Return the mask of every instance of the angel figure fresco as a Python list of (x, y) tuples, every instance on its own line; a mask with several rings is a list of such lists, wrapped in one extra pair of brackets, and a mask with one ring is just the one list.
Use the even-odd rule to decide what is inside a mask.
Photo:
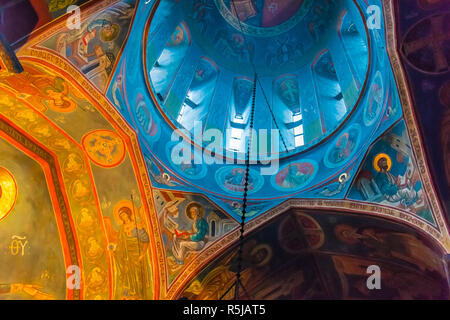
[(117, 231), (113, 225), (112, 220), (108, 217), (104, 218), (106, 228), (108, 237), (108, 248), (112, 255), (114, 262), (116, 277), (116, 284), (115, 297), (118, 299), (130, 300), (147, 299), (151, 298), (150, 270), (149, 266), (148, 249), (150, 240), (147, 232), (140, 214), (133, 204), (129, 201), (122, 201), (117, 204), (114, 210), (114, 216), (115, 222), (119, 226)]

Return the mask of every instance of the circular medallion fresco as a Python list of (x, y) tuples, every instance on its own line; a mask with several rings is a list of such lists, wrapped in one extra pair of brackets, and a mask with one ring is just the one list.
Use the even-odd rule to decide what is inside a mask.
[[(295, 213), (295, 215), (286, 217), (280, 224), (278, 231), (278, 237), (280, 245), (284, 250), (292, 254), (296, 254), (300, 253), (306, 249), (317, 249), (321, 247), (325, 240), (325, 235), (319, 223), (310, 216), (299, 212)], [(299, 228), (297, 226), (301, 226), (302, 233), (299, 233)]]
[(348, 160), (354, 155), (357, 150), (360, 143), (361, 130), (359, 124), (355, 124), (350, 127), (344, 132), (339, 135), (339, 136), (328, 149), (324, 158), (324, 162), (327, 167), (332, 168), (338, 167), (344, 163)]
[[(235, 194), (243, 195), (244, 191), (245, 181), (245, 167), (227, 166), (220, 169), (216, 172), (215, 178), (217, 183), (224, 191)], [(249, 173), (248, 184), (248, 193), (251, 194), (256, 192), (261, 189), (264, 183), (263, 177), (254, 170), (251, 169)]]
[(77, 179), (72, 182), (70, 189), (72, 195), (77, 201), (81, 202), (90, 200), (92, 195), (92, 190), (90, 186), (89, 181), (84, 177), (80, 178), (82, 179)]
[(121, 137), (114, 132), (107, 130), (98, 130), (89, 133), (83, 137), (82, 144), (89, 158), (96, 164), (102, 167), (113, 167), (119, 165), (124, 159), (126, 150), (125, 145)]
[(143, 95), (139, 93), (136, 97), (135, 102), (135, 108), (134, 112), (135, 116), (134, 117), (137, 124), (139, 130), (143, 135), (143, 136), (148, 138), (152, 141), (156, 141), (159, 139), (160, 133), (158, 122), (155, 116), (151, 112), (145, 100)]
[(252, 262), (252, 264), (256, 267), (262, 267), (268, 264), (272, 258), (273, 256), (273, 251), (272, 247), (267, 244), (257, 244), (250, 252), (250, 258)]
[(80, 173), (84, 168), (83, 160), (79, 154), (74, 153), (70, 153), (67, 157), (63, 164), (63, 169), (65, 173), (72, 174), (76, 175)]
[(381, 114), (383, 108), (384, 94), (384, 88), (382, 76), (380, 71), (377, 71), (369, 91), (369, 97), (364, 109), (363, 118), (365, 126), (372, 126), (379, 118)]
[[(450, 12), (444, 10), (443, 13), (435, 14), (429, 16), (421, 20), (415, 24), (408, 30), (404, 39), (401, 44), (401, 52), (410, 66), (423, 73), (438, 74), (448, 73), (450, 70), (450, 64), (448, 60), (448, 42), (444, 40), (439, 40), (444, 35), (448, 35), (450, 29), (450, 25), (448, 22), (450, 18)], [(434, 1), (435, 3), (440, 1)]]
[(6, 169), (0, 166), (0, 220), (4, 219), (10, 212), (14, 206), (17, 196), (17, 185), (11, 173)]
[(192, 146), (188, 143), (180, 142), (184, 146), (182, 150), (191, 150), (190, 154), (185, 155), (182, 153), (177, 142), (173, 142), (168, 144), (166, 150), (166, 155), (169, 160), (170, 158), (170, 163), (175, 170), (183, 176), (187, 178), (196, 180), (201, 179), (205, 177), (207, 172), (207, 166), (201, 161), (194, 161), (197, 159), (201, 160), (201, 155), (197, 152), (192, 150)]
[(300, 189), (310, 183), (314, 178), (317, 173), (318, 169), (318, 165), (316, 161), (312, 160), (305, 160), (307, 159), (296, 162), (293, 162), (287, 165), (282, 169), (276, 175), (272, 176), (272, 183), (273, 187), (279, 190), (284, 191), (296, 191)]

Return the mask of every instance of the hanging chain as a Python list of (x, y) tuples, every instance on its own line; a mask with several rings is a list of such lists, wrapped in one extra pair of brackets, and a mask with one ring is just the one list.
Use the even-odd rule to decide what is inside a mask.
[[(240, 234), (238, 242), (237, 267), (236, 273), (236, 279), (233, 285), (225, 291), (223, 295), (218, 300), (222, 300), (230, 291), (234, 286), (235, 288), (234, 299), (238, 301), (240, 288), (241, 286), (245, 293), (250, 299), (250, 297), (246, 289), (241, 280), (243, 247), (245, 240), (244, 236), (246, 219), (247, 207), (250, 166), (250, 152), (252, 149), (254, 122), (254, 117), (256, 101), (256, 96), (257, 84), (259, 84), (275, 125), (280, 132), (281, 138), (286, 151), (287, 151), (287, 147), (277, 123), (277, 122), (263, 87), (259, 80), (254, 62), (250, 61), (254, 70), (254, 82), (250, 117), (249, 136), (245, 162), (244, 190), (241, 221), (240, 226)], [(240, 28), (245, 40), (245, 37), (239, 17), (238, 20)], [(235, 5), (234, 0), (230, 0), (234, 8), (235, 12), (237, 12)]]
[(252, 145), (253, 136), (254, 118), (256, 98), (257, 75), (255, 72), (255, 76), (253, 89), (252, 104), (250, 117), (249, 138), (246, 156), (246, 165), (244, 190), (242, 212), (240, 228), (239, 246), (237, 262), (238, 262), (236, 275), (235, 292), (235, 300), (237, 300), (239, 296), (239, 287), (241, 283), (242, 260), (243, 246), (245, 238), (244, 239), (245, 223), (245, 217), (247, 208), (248, 186), (249, 175), (250, 167), (250, 153)]

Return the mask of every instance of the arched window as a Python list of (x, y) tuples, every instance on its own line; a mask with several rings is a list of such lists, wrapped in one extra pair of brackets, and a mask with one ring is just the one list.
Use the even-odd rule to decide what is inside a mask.
[(338, 30), (338, 35), (342, 42), (347, 60), (354, 75), (357, 80), (358, 90), (362, 85), (367, 71), (368, 55), (368, 48), (365, 39), (361, 36), (360, 32), (357, 28), (357, 26), (352, 20), (351, 14), (348, 11), (344, 16), (340, 27)]
[(232, 150), (238, 151), (241, 150), (243, 143), (244, 132), (248, 124), (249, 120), (250, 109), (252, 93), (253, 92), (254, 80), (247, 77), (236, 77), (233, 82), (230, 104), (230, 125), (231, 131), (227, 146)]
[(299, 87), (299, 83), (297, 75), (293, 74), (286, 74), (288, 75), (283, 75), (277, 78), (273, 81), (273, 105), (276, 110), (276, 112), (286, 126), (287, 133), (283, 135), (290, 138), (288, 140), (293, 148), (301, 147), (305, 144), (303, 118), (300, 102)]
[(211, 230), (210, 234), (213, 239), (216, 235), (216, 222), (217, 221), (213, 220), (211, 222)]
[(322, 52), (319, 56), (313, 63), (312, 67), (315, 89), (322, 121), (322, 129), (323, 133), (330, 132), (334, 130), (347, 113), (347, 108), (345, 104), (341, 87), (339, 82), (331, 55), (328, 50)]
[(182, 22), (175, 29), (161, 54), (152, 67), (150, 71), (150, 77), (154, 91), (161, 102), (164, 101), (179, 70), (185, 57), (190, 44), (190, 35), (186, 25)]
[(201, 121), (207, 115), (215, 90), (219, 73), (219, 70), (216, 64), (208, 58), (202, 57), (198, 64), (191, 83), (177, 117), (177, 122), (181, 124), (187, 130), (192, 130), (194, 125), (194, 121)]

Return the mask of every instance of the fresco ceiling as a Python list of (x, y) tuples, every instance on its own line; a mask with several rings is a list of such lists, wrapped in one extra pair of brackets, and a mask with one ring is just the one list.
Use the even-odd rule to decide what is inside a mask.
[[(223, 132), (248, 129), (253, 76), (244, 66), (255, 65), (258, 77), (254, 129), (280, 128), (280, 152), (267, 156), (279, 161), (279, 169), (274, 175), (263, 175), (259, 164), (253, 165), (250, 172), (249, 200), (251, 204), (250, 220), (289, 198), (304, 198), (346, 199), (383, 203), (412, 213), (431, 225), (437, 225), (425, 196), (422, 201), (421, 180), (403, 190), (391, 191), (398, 194), (391, 197), (385, 194), (376, 178), (381, 170), (374, 161), (383, 155), (389, 163), (398, 168), (395, 176), (406, 181), (418, 169), (411, 151), (411, 145), (403, 123), (401, 105), (392, 70), (386, 66), (387, 56), (384, 34), (381, 30), (367, 31), (361, 15), (367, 6), (363, 2), (361, 12), (354, 3), (341, 1), (318, 3), (309, 11), (307, 1), (298, 8), (299, 12), (306, 10), (297, 26), (286, 27), (285, 22), (270, 28), (260, 27), (242, 36), (226, 18), (226, 5), (219, 1), (207, 6), (200, 3), (179, 4), (169, 1), (161, 1), (154, 4), (146, 21), (133, 29), (107, 94), (121, 113), (138, 132), (142, 148), (154, 186), (171, 189), (204, 193), (235, 218), (239, 220), (239, 203), (243, 193), (244, 166), (225, 163), (180, 165), (174, 157), (178, 143), (171, 140), (174, 128), (185, 130), (184, 142), (193, 143), (192, 157), (207, 157), (205, 150), (243, 161), (244, 139), (236, 152), (230, 144), (233, 139), (230, 132), (222, 148), (208, 149), (209, 142), (199, 141), (199, 134), (215, 128)], [(258, 73), (258, 66), (272, 59), (271, 51), (275, 53), (273, 59), (285, 59), (291, 63), (288, 74), (283, 73), (281, 60), (269, 75)], [(367, 152), (388, 128), (397, 132), (382, 140), (387, 142), (367, 157)], [(286, 39), (306, 49), (297, 51), (290, 43), (275, 42), (273, 37)], [(298, 33), (296, 28), (309, 33), (300, 42), (293, 35)], [(262, 24), (263, 17), (254, 16), (249, 23)], [(358, 171), (362, 166), (369, 173), (367, 181)], [(135, 46), (142, 43), (144, 47), (137, 58)], [(370, 59), (368, 70), (364, 71), (364, 59)], [(200, 128), (193, 128), (193, 121), (201, 121)], [(136, 66), (142, 59), (144, 63), (144, 71)], [(403, 146), (396, 146), (396, 139), (400, 139)], [(298, 65), (292, 64), (295, 60), (302, 60)], [(280, 27), (275, 35), (272, 28)], [(303, 143), (295, 144), (300, 136)], [(266, 56), (257, 50), (266, 50)], [(207, 21), (222, 21), (213, 24)]]
[[(0, 298), (75, 299), (217, 299), (234, 274), (234, 251), (239, 235), (245, 180), (245, 159), (250, 128), (267, 131), (267, 135), (257, 135), (258, 144), (269, 140), (269, 148), (252, 156), (247, 199), (246, 232), (250, 235), (244, 277), (252, 296), (263, 299), (338, 298), (378, 298), (360, 289), (361, 271), (356, 266), (379, 262), (394, 274), (421, 284), (413, 289), (402, 285), (392, 276), (387, 296), (395, 298), (421, 297), (436, 298), (449, 296), (440, 259), (450, 251), (450, 239), (444, 210), (435, 187), (404, 71), (399, 61), (392, 1), (368, 0), (239, 1), (108, 0), (102, 1), (49, 1), (39, 11), (33, 1), (23, 1), (36, 15), (28, 31), (14, 34), (0, 30), (14, 50), (23, 72), (14, 72), (14, 57), (0, 44), (0, 226), (1, 258), (25, 267), (12, 273), (0, 268)], [(66, 23), (65, 9), (73, 3), (81, 7), (81, 28), (70, 30)], [(380, 5), (383, 18), (379, 30), (366, 27), (368, 5)], [(82, 287), (66, 287), (65, 270), (73, 265), (81, 267)], [(287, 279), (268, 281), (273, 273), (288, 274), (295, 265), (297, 282), (287, 288), (276, 285)], [(195, 229), (199, 238), (187, 245), (181, 241), (189, 229)], [(224, 133), (220, 144), (207, 137), (212, 132)], [(423, 261), (410, 248), (419, 248), (430, 261)], [(298, 248), (289, 247), (297, 233), (301, 235)], [(401, 248), (387, 249), (396, 240), (402, 243)], [(432, 295), (423, 278), (435, 289)], [(40, 212), (29, 218), (25, 212)], [(310, 274), (319, 281), (309, 283)], [(185, 156), (192, 162), (179, 163)], [(253, 104), (255, 119), (250, 118)], [(299, 227), (290, 231), (288, 224)]]

